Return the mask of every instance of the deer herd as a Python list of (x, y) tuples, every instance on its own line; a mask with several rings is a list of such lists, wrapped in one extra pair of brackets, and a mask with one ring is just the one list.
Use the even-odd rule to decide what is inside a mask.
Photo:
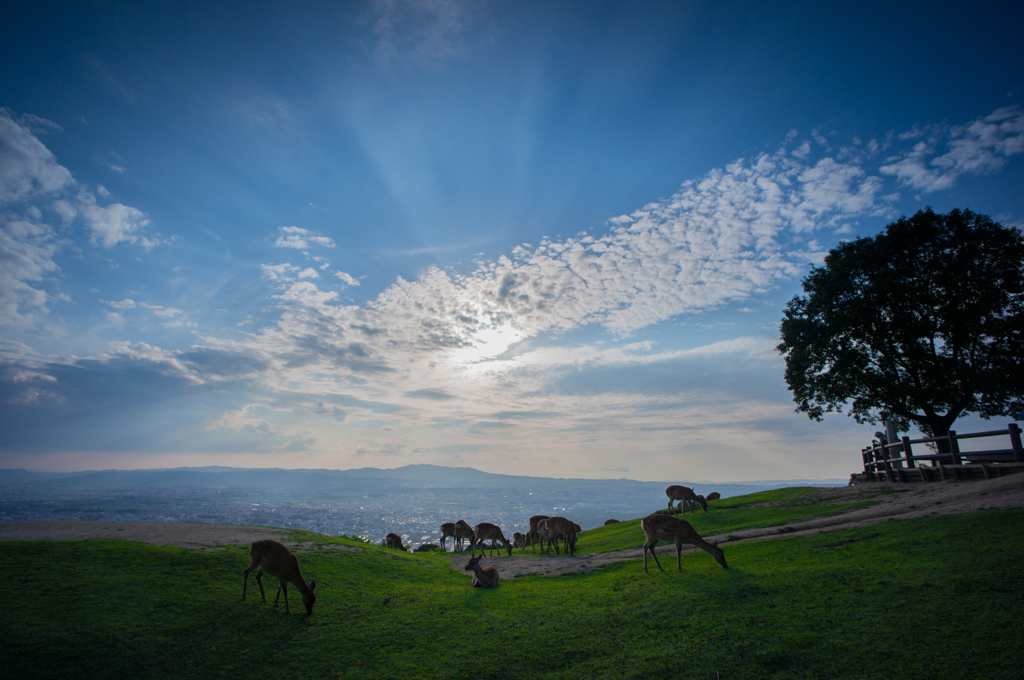
[[(563, 516), (536, 515), (530, 518), (528, 533), (515, 532), (510, 543), (499, 526), (484, 521), (472, 527), (464, 520), (442, 524), (440, 546), (444, 551), (447, 539), (451, 537), (453, 550), (461, 551), (468, 539), (471, 550), (471, 557), (464, 570), (473, 572), (472, 587), (495, 588), (500, 580), (496, 567), (479, 565), (487, 548), (491, 557), (496, 547), (511, 556), (514, 548), (532, 547), (535, 553), (539, 544), (541, 553), (549, 555), (552, 547), (560, 554), (558, 542), (562, 541), (562, 552), (568, 556), (574, 555), (581, 527)], [(667, 488), (668, 510), (660, 510), (643, 518), (640, 523), (646, 539), (643, 545), (644, 572), (649, 574), (647, 558), (649, 551), (660, 571), (664, 571), (654, 550), (659, 541), (672, 542), (676, 546), (677, 570), (681, 572), (682, 544), (689, 544), (708, 552), (724, 568), (728, 568), (723, 551), (715, 541), (705, 541), (685, 519), (672, 516), (673, 502), (677, 502), (676, 512), (701, 507), (707, 513), (708, 501), (721, 498), (717, 492), (705, 497), (684, 486), (672, 485)], [(254, 542), (250, 550), (251, 562), (244, 572), (242, 600), (246, 600), (247, 578), (254, 570), (263, 601), (267, 602), (262, 582), (264, 572), (280, 580), (274, 607), (284, 593), (286, 612), (290, 613), (287, 585), (291, 584), (298, 589), (307, 613), (311, 616), (316, 599), (316, 581), (306, 583), (300, 571), (297, 557), (284, 545), (274, 540), (267, 539)], [(406, 550), (399, 535), (390, 532), (384, 540), (388, 548)], [(617, 524), (618, 520), (608, 520), (604, 525)], [(478, 546), (481, 554), (475, 555)]]

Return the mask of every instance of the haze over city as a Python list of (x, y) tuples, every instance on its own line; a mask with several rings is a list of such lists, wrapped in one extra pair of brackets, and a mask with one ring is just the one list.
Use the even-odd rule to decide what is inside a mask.
[[(428, 464), (536, 477), (718, 481), (845, 478), (859, 467), (859, 452), (877, 428), (834, 413), (818, 423), (795, 411), (777, 351), (782, 310), (812, 266), (841, 241), (873, 235), (902, 214), (967, 207), (1017, 229), (1024, 223), (1024, 79), (1019, 52), (1020, 10), (1005, 3), (959, 5), (858, 3), (845, 9), (816, 4), (390, 1), (266, 6), (243, 4), (26, 3), (6, 11), (0, 52), (0, 467), (58, 471), (206, 466), (344, 469)], [(965, 416), (956, 429), (985, 429), (983, 420)]]

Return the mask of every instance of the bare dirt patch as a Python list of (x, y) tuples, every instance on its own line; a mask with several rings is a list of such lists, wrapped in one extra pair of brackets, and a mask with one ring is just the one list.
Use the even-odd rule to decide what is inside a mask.
[(307, 541), (296, 541), (291, 538), (291, 532), (285, 529), (265, 527), (191, 523), (76, 521), (0, 522), (0, 541), (31, 540), (78, 540), (115, 539), (141, 542), (153, 545), (173, 546), (207, 551), (219, 549), (225, 546), (247, 546), (256, 540), (267, 539), (279, 540), (293, 550), (300, 551), (319, 548), (347, 550), (361, 552), (361, 548), (336, 545), (313, 546)]

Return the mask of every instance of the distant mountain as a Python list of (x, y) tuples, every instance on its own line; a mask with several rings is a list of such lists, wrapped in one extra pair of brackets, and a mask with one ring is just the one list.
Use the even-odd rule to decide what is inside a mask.
[(768, 480), (744, 483), (687, 482), (682, 480), (663, 482), (648, 482), (626, 479), (604, 480), (520, 476), (489, 473), (472, 468), (416, 464), (392, 469), (362, 468), (349, 470), (209, 467), (193, 467), (162, 469), (88, 471), (68, 473), (37, 472), (20, 469), (0, 469), (0, 488), (43, 486), (56, 489), (132, 490), (188, 488), (201, 489), (255, 489), (320, 493), (336, 493), (408, 489), (482, 487), (547, 490), (572, 486), (599, 494), (602, 490), (631, 491), (662, 495), (665, 485), (681, 483), (693, 487), (698, 494), (717, 491), (726, 497), (794, 485), (838, 486), (846, 484), (846, 480)]

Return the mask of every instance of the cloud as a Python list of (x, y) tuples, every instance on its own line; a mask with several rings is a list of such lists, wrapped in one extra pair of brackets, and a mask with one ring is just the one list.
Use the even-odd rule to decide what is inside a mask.
[[(772, 337), (743, 337), (684, 350), (660, 348), (654, 341), (663, 324), (689, 323), (704, 312), (730, 304), (746, 310), (761, 307), (757, 298), (800, 276), (858, 216), (891, 214), (893, 194), (884, 190), (903, 179), (876, 175), (867, 159), (873, 142), (832, 149), (794, 139), (776, 151), (741, 159), (683, 184), (668, 197), (609, 220), (606, 233), (524, 244), (494, 261), (482, 261), (465, 270), (426, 268), (413, 281), (400, 278), (366, 303), (346, 303), (325, 285), (359, 285), (356, 277), (340, 271), (325, 279), (313, 265), (263, 264), (259, 270), (271, 289), (258, 328), (226, 337), (201, 336), (188, 351), (174, 352), (142, 344), (122, 344), (99, 356), (30, 358), (22, 348), (1, 360), (0, 395), (20, 409), (48, 408), (50, 420), (38, 415), (40, 429), (65, 414), (79, 424), (90, 407), (84, 400), (126, 381), (129, 398), (149, 379), (155, 391), (139, 401), (164, 412), (180, 431), (169, 435), (174, 446), (199, 450), (330, 451), (343, 458), (361, 451), (390, 452), (406, 461), (451, 453), (524, 451), (531, 465), (579, 454), (606, 471), (621, 467), (621, 455), (642, 440), (645, 459), (629, 463), (633, 470), (650, 470), (665, 462), (696, 458), (679, 448), (679, 431), (686, 430), (686, 448), (751, 462), (750, 451), (789, 445), (773, 422), (794, 422)], [(69, 223), (93, 204), (48, 195), (46, 208), (5, 218), (18, 247), (37, 242), (36, 270), (20, 269), (21, 281), (45, 279), (57, 233), (40, 222), (46, 211)], [(978, 120), (995, 129), (924, 130), (905, 143), (935, 146), (943, 133), (950, 140), (976, 140), (998, 160), (1018, 153), (1010, 116), (1003, 111)], [(291, 225), (274, 231), (273, 246), (298, 250), (335, 246), (331, 237)], [(135, 307), (170, 324), (189, 324), (185, 310), (126, 300), (105, 302), (113, 311)], [(964, 173), (991, 167), (952, 143), (942, 154), (960, 154), (930, 169)], [(139, 410), (119, 397), (100, 397), (114, 421)], [(141, 211), (135, 228), (113, 229), (114, 239), (142, 238)], [(89, 443), (111, 441), (98, 424), (86, 427)], [(324, 258), (305, 256), (323, 267)]]
[[(0, 107), (0, 205), (11, 203), (38, 194), (53, 193), (74, 185), (74, 180), (68, 170), (57, 163), (53, 155), (27, 127), (13, 120), (9, 110)], [(32, 116), (33, 120), (43, 120)]]
[(91, 231), (91, 241), (109, 248), (123, 242), (141, 245), (146, 251), (155, 246), (156, 242), (145, 237), (141, 233), (150, 222), (148, 216), (140, 210), (118, 203), (102, 206), (97, 205), (94, 196), (87, 192), (81, 192), (78, 198), (78, 207), (85, 220), (87, 226)]
[[(890, 158), (888, 163), (880, 168), (881, 173), (894, 176), (903, 184), (927, 193), (949, 189), (960, 175), (990, 174), (1002, 168), (1010, 156), (1024, 153), (1024, 112), (1015, 106), (1000, 108), (989, 115), (960, 126), (915, 129), (900, 136), (907, 139), (926, 138), (916, 143), (911, 150)], [(937, 149), (944, 145), (947, 151), (939, 156)]]
[(82, 58), (92, 69), (99, 81), (110, 93), (131, 104), (136, 104), (138, 99), (133, 90), (127, 86), (98, 58), (94, 56), (87, 56)]
[[(45, 213), (54, 214), (62, 227), (70, 227), (80, 214), (91, 233), (91, 240), (110, 246), (120, 242), (136, 243), (149, 250), (156, 243), (140, 234), (150, 221), (142, 211), (119, 203), (101, 207), (92, 193), (80, 190), (73, 199), (68, 194), (79, 187), (69, 171), (58, 163), (51, 152), (39, 140), (36, 135), (61, 130), (60, 125), (27, 113), (14, 121), (9, 110), (0, 108), (0, 324), (31, 326), (47, 311), (46, 303), (50, 298), (43, 285), (59, 268), (54, 259), (61, 248), (72, 243), (69, 239), (60, 237), (57, 229), (46, 222)], [(109, 195), (105, 188), (99, 187), (101, 195)]]
[(0, 227), (0, 325), (23, 325), (32, 324), (35, 313), (45, 313), (48, 296), (45, 291), (29, 284), (41, 282), (51, 273), (59, 270), (53, 258), (62, 243), (54, 229), (35, 220), (4, 217)]
[(196, 325), (190, 321), (187, 314), (183, 310), (142, 302), (140, 306), (151, 311), (154, 315), (164, 320), (163, 325), (167, 327), (193, 327)]
[(347, 273), (339, 271), (335, 271), (334, 274), (337, 278), (341, 279), (343, 282), (349, 286), (360, 286), (359, 281)]
[(136, 307), (135, 301), (129, 298), (125, 298), (124, 300), (120, 301), (111, 301), (101, 300), (101, 302), (117, 309), (122, 310), (127, 309), (131, 309)]
[(275, 247), (308, 250), (312, 244), (330, 248), (336, 247), (334, 241), (330, 238), (308, 230), (294, 226), (283, 226), (278, 228), (278, 236), (274, 244)]
[(245, 118), (262, 125), (272, 125), (292, 122), (294, 118), (291, 108), (287, 102), (279, 98), (255, 97), (237, 107)]
[(422, 67), (430, 67), (467, 57), (477, 45), (487, 42), (490, 38), (490, 31), (480, 25), (475, 14), (480, 8), (478, 4), (464, 0), (377, 0), (372, 4), (374, 45), (373, 58), (378, 67), (385, 68), (397, 63), (410, 62)]

